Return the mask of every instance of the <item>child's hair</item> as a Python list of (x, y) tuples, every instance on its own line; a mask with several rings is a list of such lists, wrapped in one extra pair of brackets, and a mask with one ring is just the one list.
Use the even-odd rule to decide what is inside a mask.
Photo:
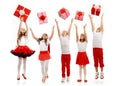
[(80, 39), (80, 42), (85, 42), (85, 37), (84, 39)]
[(80, 37), (80, 42), (85, 42), (86, 40), (85, 35), (83, 34), (81, 34), (81, 36), (85, 37), (81, 39)]
[(17, 43), (19, 43), (19, 39), (20, 41), (22, 36), (27, 36), (27, 33), (26, 35), (27, 32), (21, 33), (23, 32), (20, 32), (17, 39)]
[[(44, 40), (43, 37), (43, 36), (37, 40), (40, 45), (40, 41), (45, 40), (44, 41), (46, 45), (47, 47), (48, 43), (47, 45), (47, 39), (49, 38), (47, 38)], [(44, 35), (48, 36), (45, 32)]]

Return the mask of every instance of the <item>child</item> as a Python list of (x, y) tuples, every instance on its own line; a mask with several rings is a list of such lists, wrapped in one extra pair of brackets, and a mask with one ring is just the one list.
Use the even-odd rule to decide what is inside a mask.
[(57, 26), (58, 34), (58, 35), (60, 39), (62, 53), (61, 57), (62, 69), (62, 78), (61, 82), (64, 83), (65, 81), (65, 67), (67, 71), (67, 80), (69, 83), (70, 73), (70, 63), (71, 57), (69, 47), (70, 49), (69, 45), (70, 37), (70, 33), (73, 21), (73, 19), (71, 19), (71, 21), (68, 31), (64, 30), (63, 32), (62, 30), (62, 35), (59, 28), (58, 22), (59, 21), (55, 20)]
[(17, 48), (15, 50), (11, 50), (11, 53), (16, 56), (18, 56), (19, 61), (18, 62), (18, 71), (17, 80), (20, 80), (20, 73), (21, 63), (23, 59), (23, 67), (24, 73), (22, 75), (24, 79), (28, 79), (26, 77), (26, 62), (27, 58), (25, 57), (32, 56), (30, 55), (34, 54), (35, 51), (30, 49), (26, 44), (28, 41), (28, 27), (26, 22), (24, 22), (26, 26), (26, 31), (23, 27), (22, 29), (22, 24), (23, 20), (21, 17), (21, 19), (18, 32), (17, 44)]
[(49, 36), (45, 33), (43, 34), (41, 38), (34, 37), (36, 36), (34, 34), (31, 28), (30, 30), (33, 37), (38, 43), (40, 47), (40, 51), (38, 59), (40, 60), (41, 65), (42, 77), (43, 75), (42, 80), (42, 82), (45, 83), (45, 82), (48, 77), (48, 65), (50, 57), (50, 54), (48, 49), (49, 41), (51, 41), (52, 37), (53, 39), (54, 31), (54, 25), (52, 31), (52, 32), (50, 37), (47, 37)]
[(104, 64), (103, 59), (103, 53), (102, 42), (103, 30), (104, 32), (103, 25), (103, 14), (101, 17), (101, 21), (100, 28), (99, 26), (95, 32), (95, 28), (93, 22), (92, 17), (90, 14), (89, 16), (92, 28), (93, 36), (93, 49), (94, 63), (96, 74), (95, 75), (95, 79), (98, 79), (99, 77), (98, 66), (100, 63), (101, 72), (100, 74), (100, 78), (103, 79), (104, 78), (103, 71)]
[(86, 31), (85, 28), (86, 30), (86, 23), (83, 28), (84, 28), (84, 34), (83, 32), (80, 36), (80, 40), (78, 34), (78, 28), (76, 24), (75, 23), (76, 31), (76, 40), (78, 48), (78, 52), (76, 62), (77, 65), (78, 63), (80, 70), (79, 69), (80, 75), (80, 79), (77, 80), (77, 82), (81, 82), (82, 80), (82, 68), (84, 71), (84, 82), (87, 82), (86, 76), (87, 70), (86, 69), (86, 65), (89, 64), (88, 55), (87, 57), (86, 51), (87, 43), (88, 43)]

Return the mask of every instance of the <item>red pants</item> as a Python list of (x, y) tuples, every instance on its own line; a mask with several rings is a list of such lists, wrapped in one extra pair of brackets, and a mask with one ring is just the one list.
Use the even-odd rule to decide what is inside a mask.
[(101, 66), (99, 67), (104, 67), (103, 58), (103, 49), (101, 48), (93, 48), (93, 52), (94, 60), (94, 66), (97, 67), (98, 67), (99, 64)]
[(62, 77), (65, 78), (65, 67), (67, 71), (67, 77), (71, 76), (70, 75), (70, 62), (71, 58), (70, 54), (62, 54), (61, 58), (62, 68)]

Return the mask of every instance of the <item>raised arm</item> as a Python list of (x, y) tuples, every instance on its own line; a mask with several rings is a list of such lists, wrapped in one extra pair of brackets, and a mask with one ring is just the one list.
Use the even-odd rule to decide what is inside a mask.
[(70, 37), (70, 33), (73, 21), (73, 17), (71, 20), (70, 26), (69, 24), (68, 34)]
[(100, 28), (101, 32), (104, 32), (103, 23), (103, 15), (104, 15), (103, 13), (101, 17), (101, 21)]
[(37, 42), (39, 38), (35, 37), (35, 36), (31, 28), (30, 29), (33, 39), (34, 38)]
[(24, 19), (20, 18), (20, 22), (18, 32), (18, 37), (20, 33), (20, 31), (21, 27), (22, 29), (22, 24), (23, 20)]
[(28, 33), (28, 26), (25, 20), (26, 32), (26, 36)]
[(56, 24), (58, 33), (59, 38), (60, 36), (60, 30), (57, 19), (55, 19)]
[(76, 24), (74, 24), (76, 29), (76, 41), (77, 43), (79, 39), (78, 32), (78, 28)]
[(88, 42), (87, 36), (86, 29), (87, 24), (86, 23), (83, 27), (84, 31), (85, 39), (86, 42)]
[(92, 28), (92, 32), (94, 32), (95, 28), (92, 17), (90, 14), (89, 16)]
[(50, 42), (53, 37), (54, 33), (54, 28), (55, 26), (53, 24), (51, 36), (49, 38)]

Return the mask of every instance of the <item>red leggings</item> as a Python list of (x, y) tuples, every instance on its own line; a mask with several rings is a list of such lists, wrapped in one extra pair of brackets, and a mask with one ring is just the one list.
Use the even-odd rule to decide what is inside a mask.
[(67, 70), (67, 77), (71, 76), (70, 75), (70, 62), (71, 58), (70, 54), (62, 54), (61, 57), (62, 69), (62, 77), (65, 78), (65, 67)]
[(94, 66), (97, 67), (98, 67), (99, 64), (101, 66), (99, 67), (104, 67), (103, 56), (103, 49), (101, 48), (93, 48), (93, 52), (94, 60)]

